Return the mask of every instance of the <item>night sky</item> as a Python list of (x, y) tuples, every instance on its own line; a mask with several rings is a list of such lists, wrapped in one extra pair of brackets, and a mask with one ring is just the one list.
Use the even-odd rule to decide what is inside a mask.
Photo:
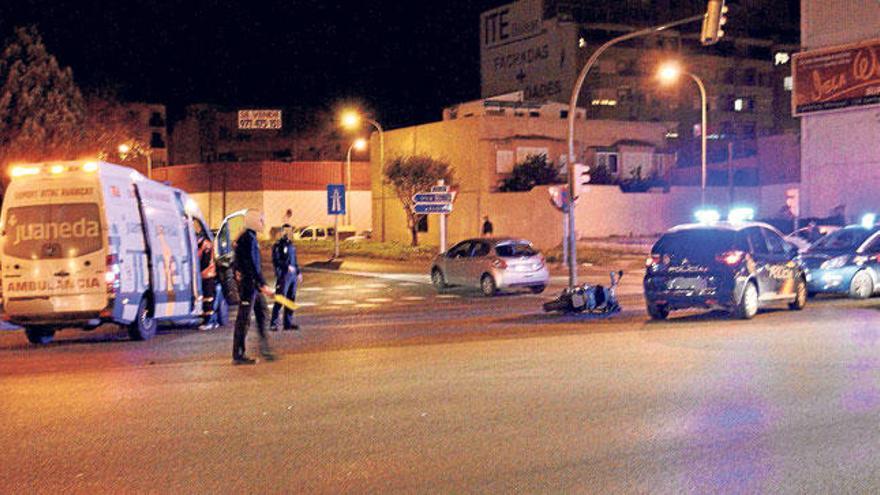
[(122, 1), (56, 0), (4, 0), (0, 9), (0, 38), (7, 39), (15, 25), (36, 24), (50, 50), (63, 65), (72, 67), (77, 82), (82, 88), (111, 87), (124, 99), (168, 104), (172, 116), (189, 103), (214, 103), (231, 106), (282, 106), (331, 109), (339, 100), (360, 101), (389, 128), (438, 118), (443, 105), (479, 97), (479, 66), (478, 19), (481, 11), (507, 2), (503, 0), (469, 0), (349, 2), (286, 0), (249, 1), (171, 0)]

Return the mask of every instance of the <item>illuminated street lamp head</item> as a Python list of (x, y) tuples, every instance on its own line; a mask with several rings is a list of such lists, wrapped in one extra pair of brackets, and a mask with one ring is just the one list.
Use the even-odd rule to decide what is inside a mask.
[(666, 62), (660, 66), (657, 75), (661, 82), (667, 84), (671, 84), (677, 81), (683, 71), (680, 64), (676, 62)]
[(124, 143), (119, 145), (117, 149), (120, 154), (126, 154), (130, 152), (131, 151), (131, 147), (128, 143)]
[(362, 138), (357, 138), (353, 143), (353, 148), (357, 151), (362, 151), (366, 149), (367, 147), (367, 143), (366, 139)]
[(346, 110), (341, 114), (340, 121), (341, 124), (344, 128), (351, 129), (357, 128), (361, 122), (361, 118), (360, 114), (356, 111), (352, 110)]

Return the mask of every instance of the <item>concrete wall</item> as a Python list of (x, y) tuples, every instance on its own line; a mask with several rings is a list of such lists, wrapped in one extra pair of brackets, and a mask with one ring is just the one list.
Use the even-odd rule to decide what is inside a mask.
[[(880, 175), (880, 107), (874, 106), (801, 116), (802, 196), (802, 211), (807, 215), (824, 216), (837, 205), (845, 205), (847, 219), (855, 219), (866, 211), (880, 211), (880, 197), (877, 193)], [(880, 2), (868, 0), (802, 0), (801, 5), (801, 28), (802, 43), (805, 50), (834, 46), (880, 37)]]

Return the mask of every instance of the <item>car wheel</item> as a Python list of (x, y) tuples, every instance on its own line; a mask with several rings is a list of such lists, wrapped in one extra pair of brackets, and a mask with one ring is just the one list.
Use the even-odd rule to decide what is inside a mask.
[(29, 342), (33, 344), (48, 344), (54, 339), (55, 330), (53, 329), (40, 326), (29, 326), (25, 328), (25, 334)]
[(856, 299), (865, 299), (870, 297), (873, 293), (873, 281), (869, 273), (865, 270), (861, 270), (854, 275), (850, 285), (849, 296)]
[(434, 268), (431, 274), (431, 278), (432, 284), (437, 291), (440, 291), (448, 287), (444, 276), (442, 272), (439, 268)]
[(752, 282), (748, 282), (745, 287), (740, 301), (734, 310), (734, 314), (737, 318), (744, 319), (751, 319), (756, 315), (758, 308), (758, 291), (756, 285)]
[(497, 287), (494, 278), (489, 274), (484, 274), (481, 279), (480, 286), (482, 293), (486, 296), (491, 296), (495, 295), (497, 291)]
[(148, 340), (155, 335), (157, 327), (156, 321), (153, 317), (151, 308), (148, 300), (145, 296), (141, 301), (138, 308), (135, 320), (129, 324), (127, 330), (131, 339), (137, 341)]
[(664, 320), (668, 317), (669, 313), (669, 308), (665, 305), (658, 305), (647, 303), (647, 311), (649, 315), (652, 320)]
[(789, 309), (794, 310), (801, 310), (805, 307), (807, 300), (808, 293), (806, 286), (806, 281), (802, 277), (798, 277), (796, 282), (795, 291), (795, 299), (789, 305)]
[(538, 285), (536, 286), (531, 286), (529, 287), (530, 291), (534, 294), (538, 294), (542, 293), (546, 289), (546, 285)]

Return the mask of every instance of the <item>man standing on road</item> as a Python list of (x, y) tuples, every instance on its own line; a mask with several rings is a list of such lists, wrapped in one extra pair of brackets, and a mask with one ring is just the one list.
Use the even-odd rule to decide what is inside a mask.
[[(296, 300), (296, 291), (301, 277), (300, 268), (297, 261), (296, 250), (294, 245), (289, 238), (291, 225), (286, 223), (282, 227), (282, 235), (272, 248), (272, 258), (276, 279), (275, 293), (292, 301)], [(299, 326), (294, 323), (294, 311), (285, 305), (283, 313), (283, 330), (299, 330)], [(281, 312), (282, 306), (279, 302), (274, 303), (272, 310), (270, 326), (271, 331), (277, 331), (279, 313)]]
[(482, 227), (482, 235), (486, 237), (492, 236), (494, 230), (493, 225), (490, 220), (488, 216), (484, 216), (484, 221)]
[(217, 318), (214, 309), (215, 304), (217, 277), (216, 279), (216, 270), (213, 255), (213, 246), (202, 226), (200, 222), (196, 221), (194, 223), (198, 241), (198, 254), (201, 273), (202, 290), (203, 298), (203, 323), (199, 327), (200, 330), (209, 330), (218, 327)]
[(257, 232), (261, 232), (264, 228), (264, 221), (262, 213), (257, 210), (248, 210), (245, 216), (245, 229), (236, 242), (234, 258), (236, 277), (239, 281), (241, 299), (235, 324), (233, 348), (233, 365), (254, 364), (255, 360), (245, 356), (245, 344), (252, 308), (255, 317), (260, 340), (260, 352), (264, 359), (271, 361), (275, 359), (268, 344), (266, 332), (266, 319), (268, 310), (264, 295), (271, 296), (272, 292), (266, 283), (261, 271), (261, 263)]

